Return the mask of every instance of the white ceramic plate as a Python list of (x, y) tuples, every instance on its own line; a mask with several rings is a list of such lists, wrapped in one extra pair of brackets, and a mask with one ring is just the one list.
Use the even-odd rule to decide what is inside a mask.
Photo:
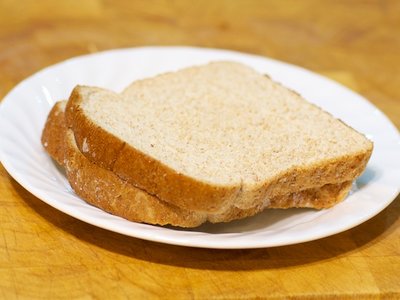
[[(50, 205), (78, 219), (103, 228), (130, 236), (165, 243), (188, 246), (211, 248), (258, 248), (292, 244), (313, 240), (344, 231), (365, 221), (382, 211), (399, 194), (400, 170), (400, 142), (399, 133), (382, 112), (358, 95), (337, 83), (298, 67), (263, 57), (222, 50), (182, 47), (145, 47), (109, 51), (71, 59), (42, 70), (20, 83), (3, 99), (0, 112), (0, 158), (7, 171), (27, 190)], [(120, 91), (134, 80), (192, 65), (205, 63), (213, 60), (232, 60), (241, 62), (269, 75), (274, 79), (297, 91), (305, 97), (365, 134), (375, 142), (375, 149), (365, 172), (358, 180), (351, 194), (341, 203), (331, 209), (319, 211), (308, 209), (268, 210), (254, 217), (225, 224), (207, 224), (195, 229), (187, 230), (134, 223), (104, 212), (86, 203), (74, 194), (64, 176), (43, 149), (40, 143), (41, 132), (49, 110), (57, 100), (66, 99), (76, 84), (94, 85)]]

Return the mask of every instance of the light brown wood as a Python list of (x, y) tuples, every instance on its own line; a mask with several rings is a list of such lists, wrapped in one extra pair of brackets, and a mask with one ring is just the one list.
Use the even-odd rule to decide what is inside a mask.
[[(257, 297), (298, 298), (304, 297), (327, 298), (400, 298), (400, 204), (399, 197), (386, 209), (376, 217), (357, 227), (340, 234), (320, 240), (297, 245), (267, 249), (227, 251), (185, 248), (144, 241), (109, 232), (81, 222), (50, 207), (29, 193), (11, 178), (0, 165), (0, 299), (79, 299), (170, 298), (253, 298)], [(102, 0), (25, 1), (0, 0), (0, 99), (21, 80), (46, 66), (77, 55), (113, 48), (149, 45), (191, 45), (232, 49), (269, 56), (305, 67), (339, 81), (362, 94), (387, 114), (396, 125), (400, 128), (400, 1), (322, 1), (318, 0), (232, 1), (119, 1)]]

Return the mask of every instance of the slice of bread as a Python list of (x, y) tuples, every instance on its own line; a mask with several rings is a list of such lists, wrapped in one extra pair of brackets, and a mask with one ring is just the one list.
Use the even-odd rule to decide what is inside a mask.
[(85, 158), (76, 146), (75, 139), (72, 131), (66, 127), (64, 112), (66, 101), (61, 101), (56, 103), (49, 114), (42, 136), (42, 143), (52, 158), (65, 168), (67, 178), (75, 192), (79, 196), (87, 202), (108, 212), (132, 221), (163, 225), (169, 224), (184, 227), (195, 227), (206, 221), (206, 215), (181, 209), (172, 205), (165, 203), (122, 180), (113, 173), (94, 164)]
[[(105, 169), (89, 161), (77, 148), (73, 132), (66, 127), (64, 112), (66, 101), (56, 103), (49, 114), (42, 136), (42, 143), (48, 153), (61, 165), (65, 167), (68, 180), (75, 192), (87, 202), (108, 212), (132, 221), (163, 225), (168, 224), (183, 227), (195, 227), (206, 221), (215, 222), (226, 222), (254, 215), (265, 208), (261, 206), (243, 210), (232, 206), (223, 213), (215, 214), (207, 214), (196, 211), (185, 210), (165, 202), (139, 189), (123, 180), (111, 171)], [(351, 186), (351, 182), (345, 182), (338, 184), (326, 185), (317, 189), (310, 189), (286, 195), (282, 195), (272, 198), (266, 207), (271, 208), (309, 207), (318, 208), (327, 208), (342, 200), (348, 192)]]
[(101, 167), (112, 171), (121, 178), (164, 201), (185, 209), (211, 213), (222, 213), (232, 206), (243, 209), (267, 206), (273, 197), (319, 187), (329, 184), (337, 184), (354, 180), (364, 170), (374, 145), (362, 135), (324, 111), (306, 101), (299, 95), (246, 66), (232, 62), (216, 62), (201, 66), (193, 67), (135, 82), (121, 95), (99, 88), (80, 86), (75, 88), (67, 104), (66, 119), (74, 133), (79, 150), (90, 160)]

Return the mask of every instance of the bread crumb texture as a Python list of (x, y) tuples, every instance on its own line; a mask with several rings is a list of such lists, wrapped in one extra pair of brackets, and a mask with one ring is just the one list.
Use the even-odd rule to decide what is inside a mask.
[(314, 105), (304, 100), (297, 94), (249, 68), (241, 64), (230, 62), (216, 62), (204, 66), (188, 68), (177, 72), (164, 74), (148, 80), (138, 81), (132, 85), (121, 95), (100, 89), (91, 90), (90, 97), (97, 101), (83, 101), (82, 106), (86, 114), (92, 118), (94, 122), (133, 147), (182, 174), (186, 174), (201, 181), (215, 184), (251, 186), (258, 182), (265, 181), (290, 169), (306, 167), (331, 158), (336, 158), (364, 152), (371, 144), (365, 137)]

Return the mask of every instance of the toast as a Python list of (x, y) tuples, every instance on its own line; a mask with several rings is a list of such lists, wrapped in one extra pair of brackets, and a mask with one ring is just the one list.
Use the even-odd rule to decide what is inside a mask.
[(320, 190), (322, 186), (346, 185), (360, 175), (365, 168), (373, 149), (373, 144), (361, 134), (326, 112), (305, 100), (299, 95), (246, 66), (232, 62), (215, 62), (206, 65), (188, 68), (135, 82), (121, 94), (94, 87), (77, 86), (70, 96), (65, 114), (68, 127), (73, 131), (79, 151), (93, 163), (112, 172), (122, 179), (165, 202), (183, 209), (216, 215), (226, 212), (233, 206), (242, 211), (269, 206), (273, 198), (309, 190)]
[(207, 214), (202, 212), (186, 210), (167, 203), (143, 191), (120, 178), (114, 173), (97, 165), (86, 158), (76, 146), (74, 134), (66, 125), (64, 113), (66, 102), (62, 101), (56, 103), (49, 114), (42, 135), (42, 144), (51, 157), (65, 168), (67, 177), (76, 194), (87, 202), (108, 212), (132, 221), (163, 225), (172, 225), (182, 227), (196, 227), (207, 221), (215, 223), (220, 222), (226, 222), (247, 217), (255, 214), (266, 208), (279, 208), (302, 207), (327, 208), (342, 200), (348, 192), (351, 186), (351, 182), (346, 182), (334, 185), (326, 185), (317, 189), (312, 189), (276, 196), (264, 207), (260, 206), (249, 209), (242, 209), (232, 206), (222, 213), (214, 214)]

